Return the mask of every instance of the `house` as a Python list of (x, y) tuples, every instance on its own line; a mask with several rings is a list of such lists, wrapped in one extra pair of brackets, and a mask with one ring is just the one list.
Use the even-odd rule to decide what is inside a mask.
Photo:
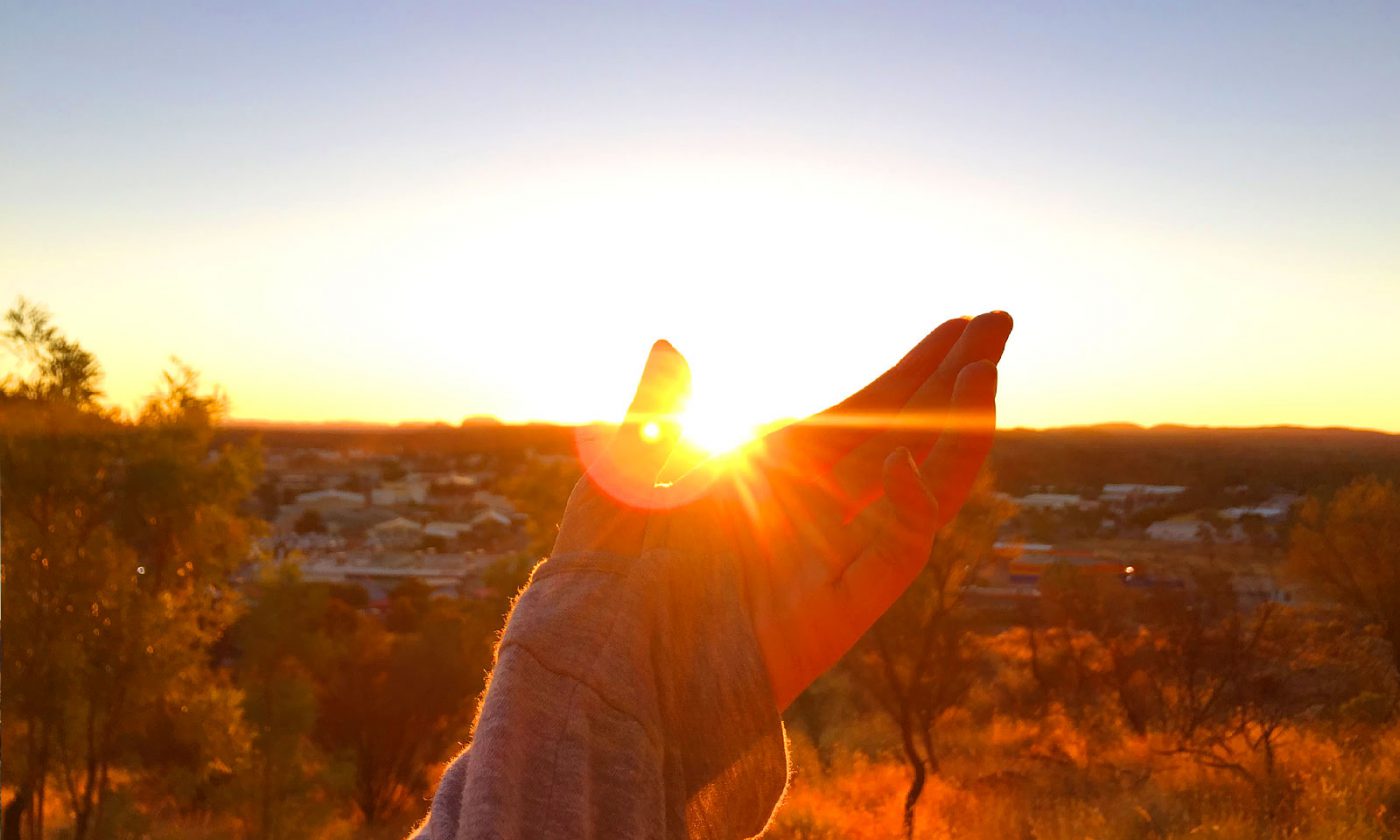
[(326, 512), (323, 517), (329, 532), (340, 535), (355, 536), (363, 534), (371, 527), (396, 518), (397, 514), (387, 508), (377, 507), (362, 507), (364, 508), (338, 510)]
[(1241, 609), (1251, 609), (1266, 603), (1293, 603), (1297, 596), (1297, 591), (1293, 588), (1282, 585), (1269, 574), (1240, 574), (1232, 577), (1231, 584)]
[(1187, 490), (1185, 486), (1169, 485), (1135, 484), (1105, 484), (1098, 500), (1105, 506), (1124, 512), (1167, 503), (1184, 494)]
[(510, 527), (514, 521), (511, 517), (504, 514), (497, 510), (491, 508), (487, 508), (474, 516), (469, 525), (474, 529), (483, 526), (499, 526), (505, 528)]
[(1124, 565), (1120, 560), (1092, 551), (1060, 549), (1050, 544), (999, 542), (993, 546), (993, 553), (970, 589), (993, 602), (1009, 598), (1038, 597), (1043, 573), (1058, 565), (1073, 567), (1086, 574), (1124, 579), (1132, 575), (1133, 567)]
[(504, 496), (479, 489), (473, 496), (474, 502), (511, 520), (520, 515), (512, 502)]
[(475, 489), (478, 484), (477, 479), (470, 475), (453, 472), (432, 476), (430, 483), (430, 487), (433, 492), (442, 493), (467, 492)]
[(1085, 501), (1081, 496), (1074, 494), (1046, 493), (1033, 493), (1011, 500), (1020, 508), (1026, 510), (1076, 510), (1095, 507), (1094, 503)]
[(434, 537), (451, 541), (471, 532), (475, 526), (475, 522), (434, 521), (427, 524), (423, 529), (423, 537)]
[(1149, 539), (1171, 542), (1203, 542), (1207, 536), (1215, 537), (1214, 529), (1207, 523), (1194, 516), (1172, 517), (1153, 523), (1147, 527), (1146, 534)]
[(406, 505), (415, 504), (420, 505), (426, 502), (430, 486), (427, 481), (417, 478), (407, 478), (402, 480), (385, 482), (371, 491), (371, 500), (373, 504), (385, 506)]
[(1227, 508), (1219, 512), (1222, 518), (1231, 521), (1237, 521), (1247, 516), (1256, 516), (1268, 523), (1277, 524), (1286, 520), (1293, 507), (1300, 501), (1300, 497), (1288, 494), (1281, 494), (1273, 497), (1267, 501), (1255, 506), (1243, 506)]
[(303, 510), (316, 510), (322, 512), (363, 507), (366, 501), (364, 494), (334, 489), (300, 493), (295, 498), (295, 505)]
[(369, 539), (375, 545), (388, 549), (410, 550), (419, 546), (422, 541), (424, 529), (422, 525), (403, 517), (399, 517), (381, 523), (368, 529)]

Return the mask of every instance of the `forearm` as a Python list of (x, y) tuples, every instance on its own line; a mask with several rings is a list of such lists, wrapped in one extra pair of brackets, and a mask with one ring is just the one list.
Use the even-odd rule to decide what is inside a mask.
[(781, 728), (752, 633), (723, 558), (686, 558), (651, 553), (638, 560), (600, 553), (574, 553), (542, 563), (511, 614), (469, 749), (444, 777), (421, 836), (433, 838), (508, 837), (742, 837), (760, 832), (781, 794), (787, 776)]

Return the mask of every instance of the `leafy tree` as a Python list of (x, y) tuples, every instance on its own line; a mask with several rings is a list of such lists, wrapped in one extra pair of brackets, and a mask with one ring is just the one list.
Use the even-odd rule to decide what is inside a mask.
[(1265, 604), (1251, 611), (1241, 611), (1227, 575), (1210, 570), (1199, 571), (1193, 591), (1169, 593), (1151, 601), (1153, 638), (1147, 670), (1157, 700), (1154, 729), (1161, 734), (1161, 753), (1187, 755), (1203, 767), (1223, 771), (1247, 782), (1256, 791), (1264, 821), (1279, 821), (1294, 790), (1276, 761), (1280, 743), (1304, 716), (1325, 709), (1339, 709), (1374, 683), (1374, 668), (1368, 666), (1366, 649), (1345, 626), (1317, 620), (1276, 604)]
[(1047, 698), (1059, 704), (1084, 733), (1114, 740), (1119, 719), (1137, 735), (1145, 737), (1159, 755), (1185, 756), (1204, 768), (1224, 772), (1248, 783), (1258, 795), (1264, 821), (1278, 820), (1291, 789), (1277, 762), (1278, 744), (1306, 713), (1341, 708), (1376, 684), (1374, 658), (1364, 641), (1341, 623), (1268, 604), (1252, 610), (1241, 609), (1229, 573), (1214, 567), (1194, 569), (1191, 587), (1134, 594), (1113, 579), (1069, 568), (1052, 569), (1042, 576), (1041, 627), (1030, 630), (1030, 667)]
[(0, 428), (0, 475), (4, 610), (8, 615), (3, 674), (3, 730), (7, 777), (15, 791), (4, 807), (4, 832), (17, 838), (27, 811), (29, 835), (43, 836), (43, 805), (50, 793), (59, 796), (71, 814), (74, 839), (112, 833), (104, 809), (119, 775), (138, 787), (159, 776), (161, 789), (181, 807), (197, 808), (212, 785), (237, 764), (247, 743), (238, 718), (238, 692), (212, 667), (206, 651), (235, 617), (239, 601), (229, 582), (232, 571), (247, 561), (256, 527), (237, 512), (259, 468), (256, 450), (229, 446), (211, 454), (214, 428), (225, 407), (222, 397), (202, 391), (192, 371), (173, 371), (132, 422), (98, 406), (100, 369), (89, 353), (57, 332), (43, 311), (23, 302), (6, 315), (6, 342), (30, 369), (27, 377), (7, 377)]
[(928, 772), (939, 773), (940, 767), (934, 728), (942, 714), (960, 703), (975, 679), (977, 663), (966, 612), (961, 607), (962, 584), (990, 554), (999, 525), (1011, 516), (1012, 507), (992, 493), (991, 477), (985, 472), (955, 520), (940, 533), (927, 565), (914, 582), (844, 660), (857, 677), (852, 683), (863, 688), (900, 734), (902, 757), (913, 775), (904, 800), (904, 825), (907, 836), (913, 837), (916, 806), (925, 785)]
[(8, 374), (0, 384), (0, 390), (10, 394), (36, 400), (54, 401), (87, 409), (95, 407), (95, 401), (101, 394), (101, 368), (94, 356), (75, 342), (62, 335), (52, 323), (50, 314), (44, 309), (21, 298), (4, 316), (5, 332), (0, 336), (23, 368), (29, 369), (29, 377)]
[(1115, 575), (1058, 562), (1044, 571), (1038, 584), (1041, 594), (1034, 619), (1028, 628), (1030, 670), (1047, 698), (1055, 700), (1084, 733), (1111, 740), (1120, 717), (1136, 735), (1146, 734), (1151, 719), (1152, 693), (1144, 683), (1145, 656), (1151, 648), (1149, 631), (1144, 628), (1138, 606), (1141, 598)]
[(570, 494), (582, 474), (576, 461), (571, 460), (530, 457), (499, 483), (499, 492), (508, 498), (526, 517), (526, 528), (529, 541), (526, 551), (534, 561), (547, 555), (552, 549), (562, 515)]
[(324, 800), (317, 795), (326, 787), (333, 787), (327, 759), (312, 739), (318, 710), (316, 674), (323, 671), (334, 653), (334, 639), (324, 631), (331, 595), (329, 587), (305, 584), (293, 563), (265, 569), (257, 584), (253, 605), (230, 633), (238, 652), (235, 669), (243, 695), (242, 712), (252, 735), (252, 749), (240, 794), (247, 811), (251, 837), (267, 840), (310, 836), (328, 815)]
[(1303, 581), (1322, 594), (1351, 609), (1367, 621), (1373, 623), (1390, 646), (1394, 664), (1400, 672), (1400, 489), (1392, 482), (1362, 476), (1341, 489), (1325, 504), (1314, 497), (1304, 505), (1292, 534), (1288, 562), (1292, 571)]
[[(339, 614), (346, 625), (334, 632), (344, 642), (318, 678), (317, 740), (328, 753), (347, 761), (353, 777), (352, 798), (367, 825), (378, 825), (397, 816), (427, 793), (429, 768), (449, 758), (466, 736), (490, 662), (492, 634), (498, 618), (465, 602), (448, 599), (419, 600), (411, 587), (392, 599), (398, 606), (395, 622), (404, 632), (394, 632), (372, 616), (347, 611)], [(414, 617), (405, 614), (417, 604), (423, 611)]]

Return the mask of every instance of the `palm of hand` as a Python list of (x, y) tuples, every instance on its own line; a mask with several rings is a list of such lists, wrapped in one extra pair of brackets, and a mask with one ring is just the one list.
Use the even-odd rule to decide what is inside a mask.
[[(631, 410), (605, 454), (595, 460), (571, 497), (554, 551), (600, 550), (631, 555), (648, 548), (723, 551), (738, 559), (742, 590), (780, 710), (814, 679), (836, 662), (912, 582), (926, 561), (936, 533), (959, 509), (991, 445), (997, 363), (1011, 328), (1010, 316), (995, 311), (974, 319), (953, 319), (932, 332), (892, 369), (840, 405), (770, 435), (735, 454), (702, 463), (672, 484), (655, 484), (675, 448), (679, 430), (673, 422), (688, 389), (688, 369), (681, 355), (663, 341), (654, 346)], [(667, 528), (647, 527), (655, 517), (664, 517)]]

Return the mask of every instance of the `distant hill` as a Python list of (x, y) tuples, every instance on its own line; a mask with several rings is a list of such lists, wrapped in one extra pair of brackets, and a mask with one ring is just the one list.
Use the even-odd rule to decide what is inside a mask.
[(225, 434), (231, 437), (259, 436), (267, 446), (284, 447), (360, 449), (387, 455), (413, 451), (456, 455), (477, 452), (497, 453), (532, 449), (541, 453), (561, 454), (573, 452), (575, 427), (536, 423), (515, 425), (502, 423), (468, 422), (458, 428), (444, 423), (433, 424), (415, 423), (396, 426), (339, 422), (323, 424), (280, 424), (260, 422), (252, 423), (232, 421), (225, 428)]
[(1265, 427), (1261, 428), (1214, 428), (1175, 426), (1139, 427), (1127, 423), (1042, 430), (1012, 429), (1000, 431), (991, 459), (1000, 486), (1016, 493), (1037, 485), (1054, 485), (1066, 488), (1092, 489), (1111, 482), (1179, 484), (1208, 488), (1248, 485), (1259, 488), (1273, 486), (1302, 492), (1335, 487), (1360, 474), (1372, 473), (1400, 479), (1400, 435), (1340, 428)]
[[(1179, 484), (1209, 490), (1238, 485), (1305, 492), (1339, 486), (1357, 475), (1371, 473), (1400, 480), (1400, 435), (1339, 428), (1320, 429), (1282, 426), (1261, 428), (1151, 427), (1119, 423), (1039, 430), (1001, 429), (991, 457), (999, 486), (1013, 493), (1027, 492), (1033, 486), (1054, 486), (1069, 490), (1092, 490), (1113, 482)], [(294, 425), (233, 422), (224, 434), (239, 437), (257, 433), (269, 445), (283, 447), (357, 448), (386, 454), (414, 451), (454, 454), (519, 451), (529, 448), (542, 453), (568, 454), (574, 451), (574, 427), (543, 424), (520, 425), (481, 423), (394, 426), (344, 423)]]

